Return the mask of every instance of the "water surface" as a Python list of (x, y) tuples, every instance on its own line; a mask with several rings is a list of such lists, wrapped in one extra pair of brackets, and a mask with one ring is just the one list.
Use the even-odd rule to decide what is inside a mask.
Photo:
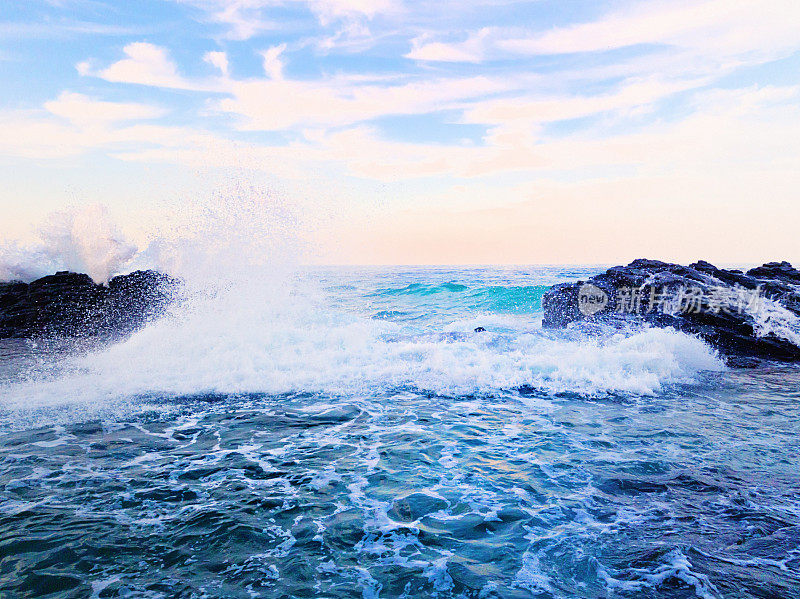
[(800, 476), (797, 447), (800, 430), (800, 368), (781, 366), (731, 371), (700, 341), (672, 331), (541, 331), (541, 295), (551, 283), (588, 276), (598, 269), (536, 268), (325, 269), (307, 273), (281, 288), (223, 291), (184, 307), (121, 344), (96, 351), (6, 341), (0, 350), (0, 595), (11, 597), (724, 597), (794, 597), (800, 595)]

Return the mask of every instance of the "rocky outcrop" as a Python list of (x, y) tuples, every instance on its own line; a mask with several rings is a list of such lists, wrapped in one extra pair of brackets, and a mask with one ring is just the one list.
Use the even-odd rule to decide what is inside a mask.
[(77, 337), (91, 337), (101, 335), (123, 334), (134, 330), (161, 313), (173, 298), (176, 290), (176, 280), (163, 274), (147, 270), (114, 277), (105, 285), (96, 285), (88, 275), (62, 271), (28, 283), (16, 281), (0, 283), (0, 338)]
[(543, 297), (543, 327), (562, 328), (578, 323), (603, 323), (622, 326), (638, 322), (664, 327), (669, 326), (705, 339), (732, 363), (743, 365), (761, 360), (800, 361), (800, 272), (787, 262), (772, 262), (747, 271), (721, 269), (703, 260), (686, 266), (653, 260), (638, 259), (625, 266), (616, 266), (588, 280), (554, 286)]

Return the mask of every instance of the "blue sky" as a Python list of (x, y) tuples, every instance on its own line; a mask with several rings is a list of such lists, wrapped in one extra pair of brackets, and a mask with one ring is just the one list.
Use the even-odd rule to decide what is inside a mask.
[(343, 263), (494, 263), (613, 262), (644, 256), (683, 260), (702, 258), (726, 262), (800, 257), (796, 229), (800, 213), (800, 5), (794, 0), (531, 1), (493, 0), (414, 2), (403, 0), (159, 0), (141, 1), (63, 0), (15, 2), (0, 0), (0, 173), (5, 183), (0, 199), (7, 238), (24, 237), (44, 214), (70, 204), (105, 204), (127, 234), (144, 243), (149, 224), (165, 213), (195, 203), (238, 176), (264, 184), (299, 212), (311, 261)]

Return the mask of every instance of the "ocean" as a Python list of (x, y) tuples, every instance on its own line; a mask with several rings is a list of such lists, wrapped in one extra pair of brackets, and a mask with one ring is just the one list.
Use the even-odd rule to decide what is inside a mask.
[(0, 597), (205, 597), (750, 598), (800, 597), (800, 367), (784, 365), (732, 370), (701, 340), (667, 329), (542, 330), (541, 295), (554, 283), (589, 278), (603, 267), (530, 267), (416, 267), (280, 269), (273, 273), (221, 272), (215, 282), (192, 285), (169, 313), (122, 342), (101, 346), (63, 342), (0, 341)]

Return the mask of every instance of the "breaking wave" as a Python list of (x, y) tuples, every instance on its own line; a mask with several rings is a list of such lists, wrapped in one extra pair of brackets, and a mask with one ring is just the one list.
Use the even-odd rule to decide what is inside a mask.
[[(541, 270), (494, 271), (490, 269), (419, 269), (413, 272), (329, 270), (322, 274), (299, 267), (299, 247), (292, 213), (268, 196), (241, 189), (218, 199), (217, 205), (203, 209), (176, 237), (156, 241), (137, 257), (148, 256), (155, 266), (184, 280), (183, 298), (164, 316), (120, 343), (28, 370), (26, 380), (6, 385), (4, 403), (7, 408), (64, 402), (103, 403), (119, 397), (176, 396), (210, 393), (311, 393), (339, 396), (409, 390), (450, 396), (514, 392), (520, 389), (541, 393), (614, 394), (653, 394), (670, 385), (691, 382), (700, 371), (723, 369), (722, 363), (703, 341), (672, 330), (609, 331), (592, 337), (575, 331), (552, 332), (541, 329), (541, 299), (555, 273)], [(110, 262), (99, 275), (101, 279), (110, 272)], [(483, 334), (472, 332), (478, 326), (487, 329)]]
[[(174, 235), (159, 238), (128, 262), (157, 267), (184, 280), (179, 299), (165, 315), (116, 345), (53, 352), (51, 347), (0, 344), (0, 492), (6, 568), (20, 574), (0, 580), (0, 591), (12, 595), (31, 589), (70, 589), (88, 596), (188, 596), (473, 597), (664, 597), (791, 596), (798, 584), (798, 503), (795, 449), (798, 371), (730, 370), (720, 376), (703, 374), (724, 365), (703, 341), (671, 329), (543, 330), (540, 297), (551, 283), (591, 276), (597, 269), (572, 267), (308, 269), (302, 266), (292, 213), (269, 199), (242, 191), (205, 210)], [(763, 328), (778, 326), (783, 316), (778, 313)]]

